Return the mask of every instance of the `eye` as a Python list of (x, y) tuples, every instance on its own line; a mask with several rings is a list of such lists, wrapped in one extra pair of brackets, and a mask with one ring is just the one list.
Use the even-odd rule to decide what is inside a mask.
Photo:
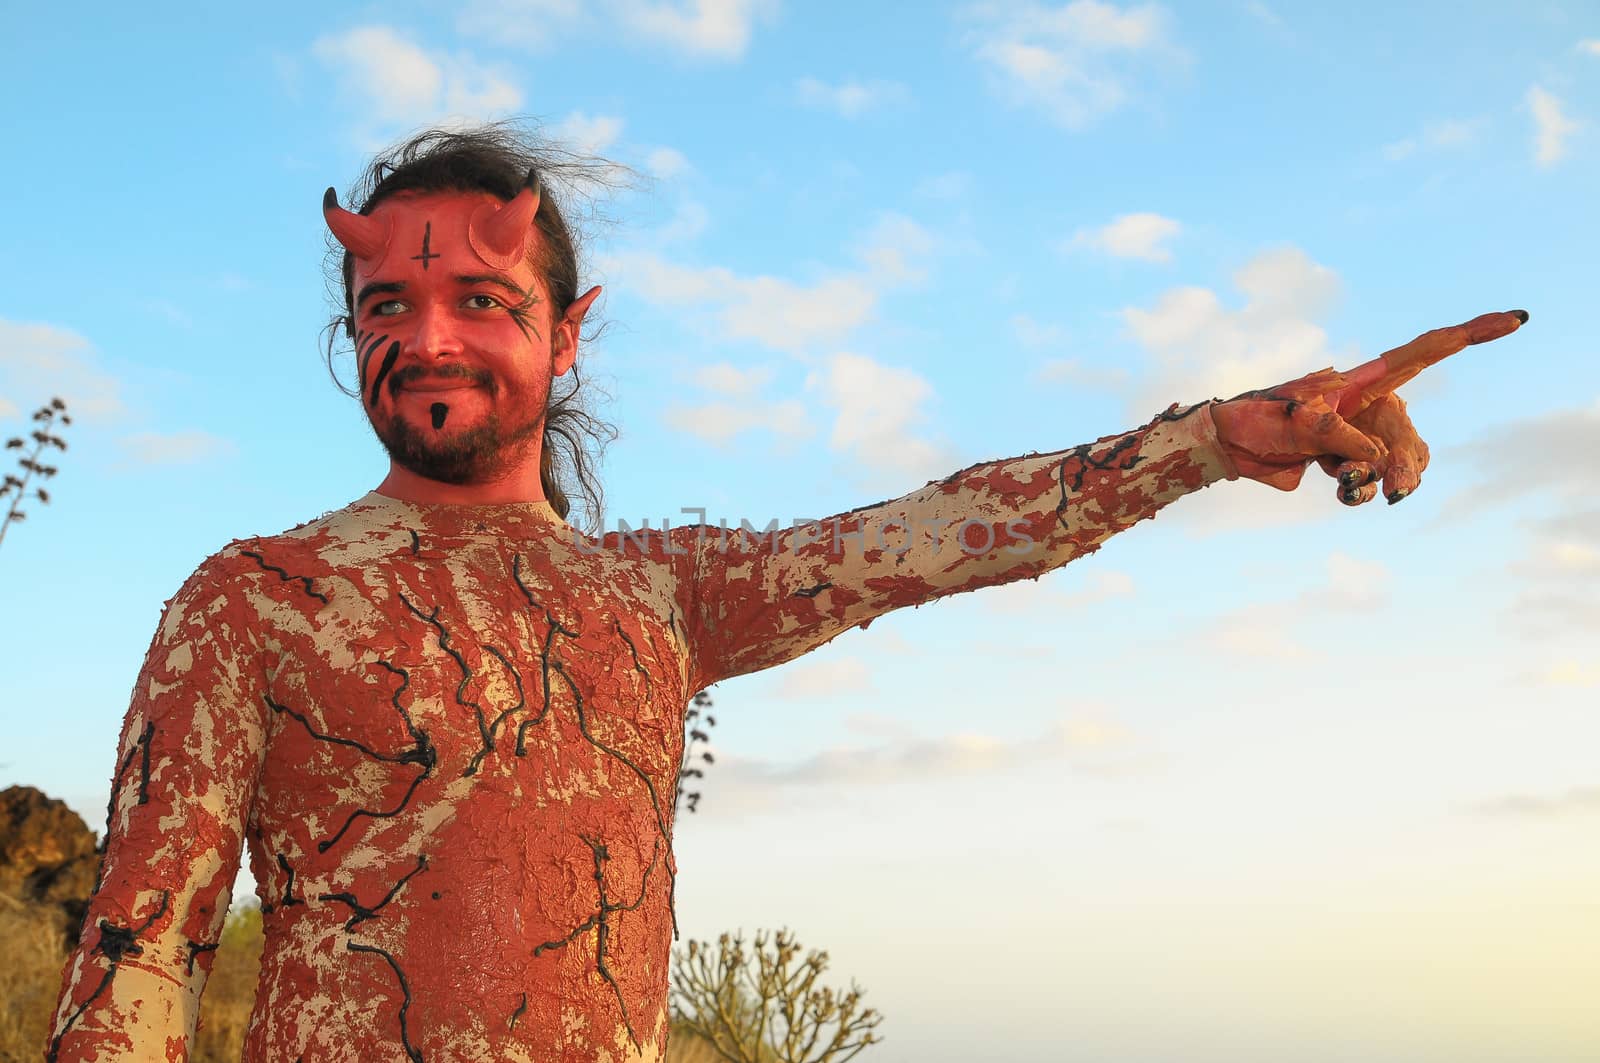
[(406, 309), (406, 305), (400, 300), (388, 300), (375, 304), (370, 311), (376, 316), (391, 316), (401, 313)]
[(488, 294), (478, 293), (467, 297), (463, 305), (468, 308), (478, 310), (485, 310), (497, 308), (503, 305), (496, 297)]

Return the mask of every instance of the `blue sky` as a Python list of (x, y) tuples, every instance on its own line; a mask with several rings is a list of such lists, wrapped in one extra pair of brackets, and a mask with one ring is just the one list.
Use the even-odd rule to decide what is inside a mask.
[(59, 393), (75, 415), (53, 496), (1, 543), (0, 785), (36, 784), (101, 824), (118, 723), (163, 602), (201, 559), (234, 537), (279, 531), (365, 494), (386, 468), (358, 409), (331, 385), (316, 346), (326, 318), (321, 190), (349, 183), (369, 151), (425, 124), (522, 114), (638, 173), (593, 220), (588, 258), (610, 329), (585, 355), (622, 433), (604, 465), (611, 523), (707, 507), (713, 519), (818, 517), (907, 490), (973, 461), (1074, 445), (1148, 420), (1158, 409), (1349, 363), (1488, 310), (1527, 307), (1529, 327), (1432, 370), (1403, 392), (1435, 456), (1421, 491), (1401, 505), (1344, 509), (1319, 473), (1294, 495), (1243, 482), (1210, 488), (1049, 578), (892, 615), (798, 662), (717, 688), (719, 757), (701, 812), (678, 831), (680, 916), (689, 935), (788, 924), (888, 1015), (876, 1060), (1581, 1060), (1600, 1040), (1591, 987), (1600, 979), (1600, 605), (1600, 382), (1593, 329), (1600, 106), (1600, 21), (1586, 4), (804, 4), (754, 0), (472, 0), (459, 6), (275, 4), (269, 14), (212, 6), (154, 16), (127, 5), (7, 10), (1, 82), (8, 165), (0, 169), (0, 432), (20, 434), (32, 409)]

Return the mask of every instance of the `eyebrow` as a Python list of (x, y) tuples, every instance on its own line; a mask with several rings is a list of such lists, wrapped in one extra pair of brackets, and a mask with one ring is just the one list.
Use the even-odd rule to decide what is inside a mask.
[(527, 297), (529, 293), (502, 275), (498, 274), (474, 274), (470, 275), (457, 275), (454, 279), (457, 283), (465, 284), (490, 283), (497, 285), (520, 297)]
[(380, 282), (365, 285), (359, 290), (356, 300), (356, 305), (360, 307), (369, 297), (378, 294), (403, 292), (406, 286), (404, 282)]

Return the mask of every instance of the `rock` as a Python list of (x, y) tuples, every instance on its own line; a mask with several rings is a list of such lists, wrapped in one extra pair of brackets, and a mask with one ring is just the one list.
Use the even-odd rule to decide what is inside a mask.
[(98, 863), (95, 836), (76, 813), (64, 804), (31, 787), (14, 786), (0, 792), (0, 891), (18, 900), (58, 909), (62, 914), (65, 931), (74, 939), (94, 886)]

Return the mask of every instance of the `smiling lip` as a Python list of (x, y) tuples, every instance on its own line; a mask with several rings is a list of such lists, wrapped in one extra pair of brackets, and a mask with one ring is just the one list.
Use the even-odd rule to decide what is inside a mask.
[(472, 388), (478, 386), (471, 381), (456, 379), (430, 381), (417, 381), (405, 383), (400, 390), (429, 393), (442, 392)]

